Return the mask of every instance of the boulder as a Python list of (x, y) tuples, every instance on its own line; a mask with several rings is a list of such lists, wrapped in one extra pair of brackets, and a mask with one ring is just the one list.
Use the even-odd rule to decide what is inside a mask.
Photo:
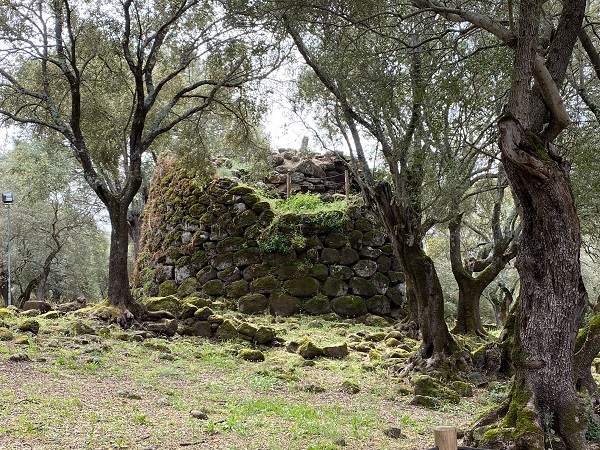
[(300, 344), (296, 352), (301, 356), (306, 359), (312, 359), (324, 355), (323, 349), (315, 344), (310, 338), (306, 337)]
[(36, 320), (32, 319), (26, 319), (18, 324), (17, 328), (21, 331), (26, 332), (30, 332), (37, 335), (39, 331), (40, 327), (40, 323)]
[(181, 326), (178, 330), (179, 334), (183, 335), (192, 336), (204, 337), (209, 338), (213, 336), (213, 329), (209, 322), (203, 321), (198, 320), (188, 325)]
[(143, 299), (142, 300), (143, 303), (149, 311), (153, 312), (162, 311), (166, 311), (170, 313), (175, 317), (181, 317), (181, 314), (184, 308), (184, 303), (176, 297), (172, 295), (162, 297), (151, 297)]
[(348, 348), (346, 343), (342, 343), (340, 344), (327, 346), (323, 347), (323, 354), (328, 357), (340, 359), (346, 357), (349, 353)]
[(256, 362), (257, 361), (264, 361), (265, 357), (264, 353), (259, 350), (255, 349), (251, 349), (245, 348), (241, 350), (240, 350), (238, 354), (238, 358), (248, 361)]
[(256, 293), (254, 294), (248, 294), (238, 299), (238, 310), (242, 313), (251, 315), (263, 313), (267, 309), (268, 305), (268, 301), (266, 297), (261, 294)]
[(234, 281), (226, 285), (227, 296), (236, 299), (240, 297), (249, 293), (249, 284), (246, 280), (242, 279), (243, 280)]
[(329, 277), (323, 285), (322, 290), (322, 294), (332, 297), (337, 297), (342, 296), (347, 294), (349, 288), (347, 284), (339, 278)]
[(295, 171), (299, 172), (309, 177), (316, 178), (325, 178), (326, 174), (325, 171), (311, 160), (305, 159), (300, 162), (295, 168)]
[(274, 292), (279, 286), (279, 281), (273, 277), (269, 275), (264, 277), (254, 279), (250, 284), (250, 290), (254, 293), (260, 293), (264, 294)]
[(352, 267), (355, 274), (359, 277), (364, 278), (368, 278), (374, 275), (377, 270), (377, 264), (375, 261), (367, 260), (361, 260)]
[(303, 310), (308, 314), (315, 315), (319, 315), (326, 314), (331, 312), (330, 303), (328, 297), (322, 294), (320, 294), (311, 298), (305, 302), (303, 306)]
[(320, 288), (320, 284), (318, 280), (314, 278), (310, 277), (303, 277), (297, 279), (289, 280), (285, 281), (283, 286), (286, 291), (291, 295), (299, 297), (311, 297), (315, 295), (319, 292)]
[(355, 295), (366, 297), (376, 296), (378, 292), (373, 283), (373, 282), (367, 279), (358, 277), (351, 278), (351, 280), (349, 285), (352, 292)]
[(29, 300), (23, 303), (21, 310), (25, 311), (32, 310), (36, 310), (43, 314), (48, 312), (52, 310), (52, 306), (49, 302), (33, 300)]
[(225, 294), (225, 289), (224, 284), (222, 280), (215, 279), (208, 281), (202, 285), (202, 293), (209, 296), (221, 296)]
[(273, 341), (276, 337), (275, 332), (272, 328), (268, 327), (259, 327), (254, 336), (254, 343), (261, 345), (267, 344)]
[(364, 301), (361, 297), (354, 295), (347, 295), (334, 298), (331, 302), (331, 309), (337, 314), (342, 317), (348, 318), (352, 318), (365, 315), (368, 312)]
[(236, 327), (232, 320), (228, 319), (224, 319), (217, 329), (215, 335), (218, 338), (222, 340), (233, 340), (239, 337)]
[(390, 300), (386, 297), (382, 295), (375, 295), (365, 300), (365, 304), (367, 308), (368, 312), (380, 316), (385, 316), (389, 315), (390, 311)]
[(299, 313), (301, 309), (301, 301), (296, 297), (291, 296), (284, 293), (273, 292), (269, 299), (269, 309), (271, 313), (276, 316), (288, 317)]
[(178, 321), (175, 319), (165, 319), (160, 322), (152, 323), (146, 323), (145, 326), (146, 330), (157, 334), (166, 336), (170, 337), (175, 335), (178, 330)]

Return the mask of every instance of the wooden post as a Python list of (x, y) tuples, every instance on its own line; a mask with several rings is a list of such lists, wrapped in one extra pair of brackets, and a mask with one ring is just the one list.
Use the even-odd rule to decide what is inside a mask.
[(434, 433), (435, 443), (439, 450), (458, 450), (457, 441), (457, 433), (456, 428), (449, 426), (439, 426), (434, 429)]
[(288, 172), (287, 174), (286, 187), (286, 200), (289, 200), (291, 193), (291, 173)]
[(347, 170), (345, 170), (345, 194), (347, 199), (349, 198), (350, 190), (350, 182), (349, 171)]

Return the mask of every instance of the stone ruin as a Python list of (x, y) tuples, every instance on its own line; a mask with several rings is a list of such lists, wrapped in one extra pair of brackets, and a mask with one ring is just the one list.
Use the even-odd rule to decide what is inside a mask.
[[(300, 244), (287, 245), (284, 252), (266, 251), (264, 244), (266, 230), (272, 230), (276, 216), (271, 207), (251, 186), (244, 185), (234, 178), (218, 178), (205, 185), (178, 164), (174, 157), (167, 157), (160, 162), (155, 173), (145, 215), (140, 255), (134, 271), (133, 282), (137, 297), (165, 296), (174, 295), (180, 298), (200, 296), (218, 301), (247, 314), (270, 313), (286, 317), (297, 313), (318, 314), (335, 313), (342, 317), (356, 317), (368, 315), (390, 316), (405, 303), (404, 276), (392, 253), (392, 248), (387, 237), (367, 210), (359, 206), (352, 206), (335, 220), (317, 220), (313, 217), (291, 214), (278, 218), (281, 231), (300, 234)], [(275, 167), (268, 179), (280, 192), (284, 173), (291, 172), (296, 191), (335, 193), (343, 192), (345, 163), (338, 155), (315, 156), (302, 159), (284, 152), (274, 157)], [(328, 221), (337, 224), (333, 229), (327, 226)]]

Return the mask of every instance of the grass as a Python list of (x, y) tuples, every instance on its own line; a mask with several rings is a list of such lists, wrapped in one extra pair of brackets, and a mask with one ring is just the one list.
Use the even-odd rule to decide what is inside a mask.
[[(367, 354), (353, 351), (344, 360), (318, 359), (310, 366), (298, 355), (287, 352), (284, 346), (265, 348), (266, 361), (255, 363), (242, 361), (234, 355), (248, 343), (211, 341), (200, 338), (179, 337), (155, 340), (165, 345), (174, 359), (163, 359), (164, 352), (145, 346), (143, 342), (123, 341), (116, 338), (117, 330), (103, 338), (72, 336), (60, 330), (69, 328), (65, 319), (46, 321), (40, 319), (42, 327), (39, 335), (31, 338), (29, 344), (1, 343), (0, 364), (0, 450), (30, 449), (43, 450), (72, 448), (85, 449), (174, 449), (185, 448), (302, 450), (311, 449), (419, 449), (431, 446), (436, 425), (464, 426), (491, 403), (487, 392), (477, 389), (475, 398), (465, 399), (458, 405), (444, 405), (438, 410), (429, 410), (409, 404), (411, 395), (402, 395), (401, 384), (385, 368), (372, 365)], [(250, 319), (259, 324), (270, 324), (285, 341), (300, 340), (305, 334), (321, 345), (348, 341), (350, 336), (379, 331), (350, 321), (341, 324), (311, 317), (279, 320), (261, 316)], [(8, 356), (29, 350), (31, 361), (8, 362)], [(406, 438), (392, 439), (383, 432), (390, 427), (400, 428)], [(360, 388), (354, 395), (341, 388), (345, 379), (357, 383)], [(206, 410), (207, 421), (191, 417), (190, 410)], [(499, 397), (503, 386), (499, 384), (496, 389)]]

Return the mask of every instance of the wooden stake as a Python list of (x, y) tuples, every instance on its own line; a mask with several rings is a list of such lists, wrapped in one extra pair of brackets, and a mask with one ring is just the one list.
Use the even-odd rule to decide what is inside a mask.
[(288, 172), (287, 174), (286, 187), (286, 199), (289, 200), (291, 193), (291, 173)]
[(345, 170), (345, 192), (346, 198), (349, 198), (350, 190), (350, 182), (349, 171), (347, 170)]
[(449, 426), (439, 426), (434, 429), (434, 433), (435, 443), (439, 450), (458, 450), (457, 441), (457, 433), (456, 428)]

